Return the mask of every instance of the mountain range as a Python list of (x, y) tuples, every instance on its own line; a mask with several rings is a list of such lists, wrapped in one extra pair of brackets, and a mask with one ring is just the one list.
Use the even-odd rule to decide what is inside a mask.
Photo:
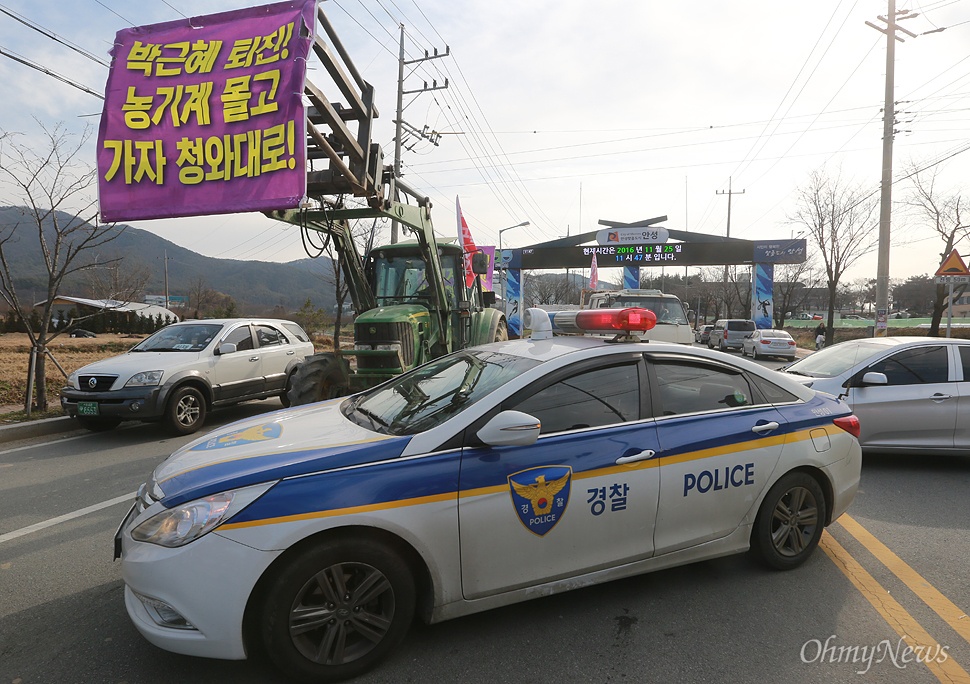
[[(112, 229), (121, 234), (98, 249), (82, 251), (76, 263), (87, 263), (123, 257), (125, 266), (150, 270), (145, 294), (165, 294), (165, 260), (168, 264), (168, 290), (170, 296), (188, 296), (201, 280), (205, 288), (232, 298), (240, 315), (265, 315), (280, 305), (288, 312), (297, 311), (309, 298), (315, 308), (332, 311), (335, 304), (331, 262), (327, 257), (302, 259), (286, 263), (224, 259), (207, 257), (175, 244), (150, 232), (119, 224)], [(24, 207), (0, 206), (0, 238), (21, 303), (35, 303), (46, 298), (48, 277), (35, 225)], [(59, 291), (59, 295), (102, 298), (91, 290), (84, 272), (67, 277)], [(53, 227), (47, 226), (44, 231), (49, 241), (53, 236)], [(58, 220), (67, 221), (71, 215), (61, 213)]]

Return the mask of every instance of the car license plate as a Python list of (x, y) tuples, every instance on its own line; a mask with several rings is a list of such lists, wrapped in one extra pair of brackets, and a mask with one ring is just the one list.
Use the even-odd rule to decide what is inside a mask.
[(97, 402), (86, 402), (82, 401), (78, 402), (77, 409), (78, 415), (89, 416), (99, 416), (99, 407)]

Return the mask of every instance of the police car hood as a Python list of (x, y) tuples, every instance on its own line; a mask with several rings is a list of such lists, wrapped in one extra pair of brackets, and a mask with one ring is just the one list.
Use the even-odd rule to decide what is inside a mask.
[(234, 423), (198, 439), (181, 448), (156, 468), (153, 478), (155, 495), (161, 494), (163, 503), (171, 506), (216, 493), (250, 485), (332, 469), (379, 461), (399, 456), (411, 438), (380, 434), (364, 428), (347, 419), (340, 411), (343, 398), (332, 401), (285, 410)]

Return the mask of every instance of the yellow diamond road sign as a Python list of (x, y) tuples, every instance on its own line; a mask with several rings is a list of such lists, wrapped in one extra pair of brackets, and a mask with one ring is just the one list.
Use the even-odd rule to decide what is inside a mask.
[(961, 276), (970, 275), (970, 271), (963, 260), (954, 248), (943, 262), (935, 274), (937, 276)]

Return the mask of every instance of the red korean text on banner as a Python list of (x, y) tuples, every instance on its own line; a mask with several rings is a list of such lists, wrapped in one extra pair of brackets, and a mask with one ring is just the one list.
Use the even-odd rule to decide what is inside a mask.
[(596, 289), (598, 286), (598, 270), (596, 254), (594, 253), (592, 257), (590, 270), (589, 287), (591, 289)]
[(306, 193), (305, 113), (302, 98), (306, 74), (306, 64), (315, 25), (315, 0), (290, 1), (165, 23), (123, 29), (116, 34), (98, 138), (99, 201), (104, 221), (131, 220), (295, 208)]
[(461, 240), (464, 256), (463, 258), (466, 287), (471, 287), (474, 283), (475, 275), (472, 270), (471, 261), (471, 255), (478, 250), (473, 239), (470, 231), (461, 211), (460, 204), (458, 197), (456, 195), (456, 207), (458, 226), (458, 233)]

